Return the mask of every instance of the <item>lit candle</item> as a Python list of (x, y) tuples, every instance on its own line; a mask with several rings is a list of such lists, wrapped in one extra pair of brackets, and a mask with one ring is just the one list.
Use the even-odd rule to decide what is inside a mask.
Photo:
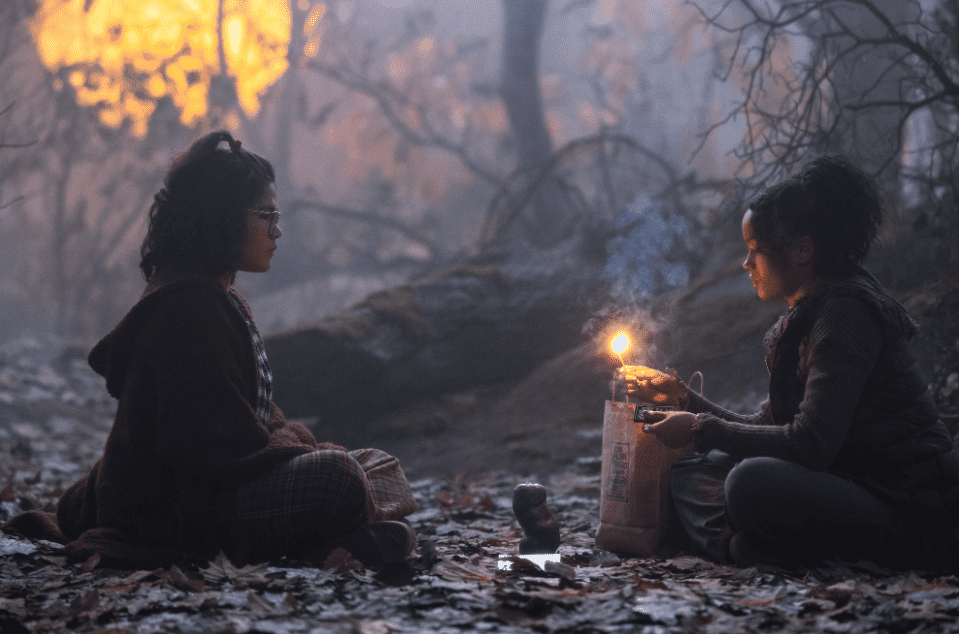
[(657, 370), (649, 367), (639, 365), (635, 366), (626, 365), (622, 356), (625, 351), (629, 349), (631, 343), (628, 334), (624, 331), (620, 331), (610, 342), (610, 348), (617, 356), (621, 363), (621, 367), (614, 372), (614, 379), (611, 383), (612, 389), (612, 401), (615, 402), (616, 387), (616, 383), (621, 380), (640, 379), (649, 379), (654, 377), (659, 374)]
[(622, 370), (625, 370), (626, 365), (622, 357), (622, 353), (626, 351), (629, 348), (630, 342), (628, 335), (624, 332), (620, 332), (615, 336), (611, 342), (611, 348), (618, 357), (621, 362)]
[(621, 362), (621, 366), (618, 371), (620, 374), (627, 375), (637, 378), (650, 378), (658, 374), (655, 369), (644, 366), (629, 366), (625, 364), (622, 354), (629, 349), (631, 342), (629, 336), (625, 331), (620, 331), (610, 342), (610, 348), (617, 356)]

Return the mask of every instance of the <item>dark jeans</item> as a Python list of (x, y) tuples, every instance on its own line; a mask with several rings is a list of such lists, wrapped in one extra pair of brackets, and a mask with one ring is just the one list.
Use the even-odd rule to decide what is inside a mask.
[(784, 460), (766, 457), (749, 458), (738, 462), (725, 453), (712, 451), (706, 454), (692, 454), (674, 465), (671, 472), (671, 492), (679, 519), (697, 548), (715, 561), (728, 562), (728, 541), (734, 532), (744, 531), (754, 540), (782, 553), (784, 557), (801, 563), (833, 558), (850, 560), (867, 559), (891, 566), (908, 567), (920, 557), (924, 547), (923, 540), (898, 512), (862, 487), (839, 476), (811, 470)]

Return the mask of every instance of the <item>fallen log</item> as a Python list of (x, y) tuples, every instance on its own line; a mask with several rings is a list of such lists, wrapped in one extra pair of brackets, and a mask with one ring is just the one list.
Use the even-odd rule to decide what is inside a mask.
[(552, 260), (537, 264), (508, 262), (467, 264), (446, 270), (405, 285), (376, 293), (341, 314), (327, 317), (266, 338), (275, 380), (274, 399), (290, 418), (316, 417), (319, 425), (354, 425), (418, 399), (422, 399), (481, 386), (517, 382), (545, 361), (583, 342), (583, 325), (591, 314), (590, 300), (603, 292), (596, 271), (569, 267)]
[[(492, 262), (465, 264), (373, 295), (345, 311), (266, 338), (275, 380), (274, 398), (288, 417), (305, 419), (318, 435), (345, 445), (395, 443), (406, 437), (465, 432), (466, 428), (482, 429), (483, 440), (503, 449), (503, 459), (514, 465), (569, 461), (597, 450), (603, 405), (616, 361), (604, 353), (604, 345), (584, 333), (584, 325), (597, 317), (596, 309), (609, 301), (599, 269), (567, 264), (574, 259), (540, 257), (538, 263)], [(656, 317), (652, 342), (659, 349), (656, 366), (677, 368), (685, 380), (698, 369), (706, 375), (707, 396), (720, 402), (738, 402), (765, 389), (762, 337), (779, 310), (756, 300), (751, 287), (727, 289), (729, 278), (741, 275), (741, 269), (728, 267), (677, 294), (657, 298), (649, 308)], [(490, 387), (479, 399), (465, 393)], [(466, 409), (448, 399), (474, 403)]]

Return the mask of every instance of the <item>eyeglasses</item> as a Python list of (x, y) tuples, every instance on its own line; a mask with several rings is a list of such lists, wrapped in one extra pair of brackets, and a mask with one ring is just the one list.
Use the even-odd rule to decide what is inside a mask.
[(269, 238), (277, 238), (276, 233), (280, 215), (280, 211), (274, 210), (246, 209), (246, 211), (269, 221), (268, 234)]

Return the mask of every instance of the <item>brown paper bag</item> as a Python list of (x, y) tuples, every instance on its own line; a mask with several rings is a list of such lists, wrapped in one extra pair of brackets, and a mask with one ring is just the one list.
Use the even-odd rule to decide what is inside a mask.
[(691, 447), (670, 449), (654, 436), (642, 430), (642, 424), (633, 421), (636, 404), (617, 401), (606, 401), (605, 406), (602, 448), (600, 525), (595, 537), (597, 547), (607, 550), (648, 556), (657, 548), (670, 503), (668, 490), (670, 469), (672, 465), (691, 451)]

